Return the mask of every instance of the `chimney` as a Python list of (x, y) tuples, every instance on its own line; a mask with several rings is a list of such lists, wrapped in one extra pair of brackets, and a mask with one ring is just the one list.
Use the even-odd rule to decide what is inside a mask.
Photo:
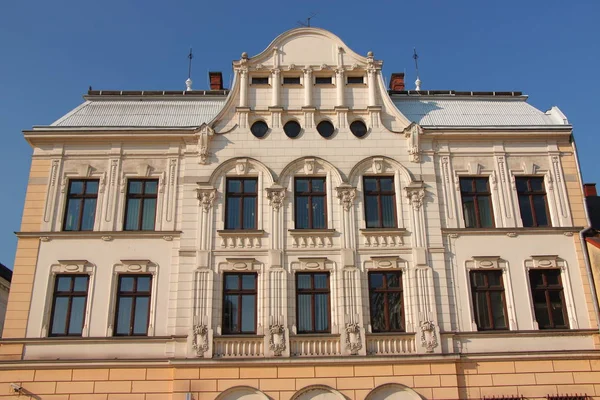
[(404, 78), (405, 73), (393, 73), (392, 72), (389, 86), (390, 90), (395, 91), (402, 91), (405, 89)]
[(222, 73), (220, 72), (209, 72), (210, 88), (210, 90), (223, 90), (223, 82)]
[(596, 185), (595, 183), (593, 183), (583, 184), (585, 197), (593, 197), (597, 196)]

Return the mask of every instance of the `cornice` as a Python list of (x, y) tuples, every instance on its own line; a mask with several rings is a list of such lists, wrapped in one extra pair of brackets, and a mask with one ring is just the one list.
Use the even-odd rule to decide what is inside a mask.
[(496, 235), (505, 235), (512, 237), (519, 235), (537, 235), (558, 234), (562, 234), (566, 236), (572, 236), (585, 228), (576, 226), (574, 227), (531, 227), (525, 228), (521, 227), (509, 228), (442, 228), (441, 232), (446, 235), (467, 236)]
[(161, 238), (166, 241), (172, 241), (174, 237), (179, 237), (182, 232), (180, 231), (78, 231), (44, 232), (36, 231), (38, 232), (15, 232), (15, 235), (19, 238), (38, 238), (43, 242), (58, 239), (100, 239), (106, 241), (111, 241), (117, 239), (136, 239)]

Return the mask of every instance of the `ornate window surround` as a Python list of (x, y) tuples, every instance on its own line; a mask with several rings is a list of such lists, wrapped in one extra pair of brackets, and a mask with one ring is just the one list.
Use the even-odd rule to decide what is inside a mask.
[(508, 327), (510, 331), (518, 330), (515, 306), (514, 296), (511, 283), (512, 281), (510, 267), (507, 261), (498, 256), (472, 256), (471, 259), (465, 261), (465, 268), (463, 272), (463, 281), (464, 287), (468, 292), (468, 300), (471, 322), (471, 331), (478, 332), (474, 316), (474, 306), (471, 291), (470, 272), (473, 270), (501, 270), (505, 296), (508, 323)]
[(155, 320), (157, 299), (158, 293), (159, 265), (147, 259), (123, 259), (118, 263), (113, 265), (113, 270), (110, 285), (109, 311), (107, 317), (107, 336), (112, 338), (114, 331), (114, 324), (116, 308), (116, 301), (118, 281), (119, 275), (130, 274), (139, 274), (152, 275), (152, 282), (147, 337), (154, 336), (155, 328)]
[(87, 260), (57, 260), (57, 263), (51, 265), (49, 269), (49, 275), (47, 284), (42, 325), (40, 333), (40, 337), (48, 337), (48, 331), (50, 324), (50, 320), (52, 309), (53, 291), (57, 275), (66, 274), (72, 275), (76, 274), (87, 275), (89, 276), (87, 301), (86, 302), (84, 324), (82, 331), (82, 337), (87, 337), (89, 334), (89, 327), (91, 319), (91, 311), (94, 294), (96, 266)]
[(569, 329), (579, 329), (579, 324), (575, 310), (575, 305), (573, 293), (567, 261), (561, 258), (557, 255), (532, 255), (530, 258), (523, 261), (523, 266), (524, 278), (527, 285), (530, 316), (534, 330), (539, 330), (539, 326), (535, 318), (535, 312), (533, 303), (531, 285), (529, 277), (529, 270), (534, 269), (560, 269), (561, 278), (563, 285), (564, 295), (569, 323)]
[(120, 189), (119, 191), (121, 199), (117, 204), (120, 204), (117, 211), (117, 216), (115, 221), (117, 221), (116, 230), (119, 231), (123, 231), (125, 223), (125, 213), (127, 197), (127, 191), (128, 181), (131, 179), (158, 179), (158, 188), (156, 208), (155, 223), (154, 231), (159, 231), (163, 229), (164, 219), (164, 214), (163, 210), (165, 202), (165, 191), (166, 171), (158, 171), (148, 164), (141, 164), (137, 166), (137, 171), (133, 172), (123, 171), (120, 180)]
[[(489, 168), (476, 162), (467, 162), (467, 169), (461, 168), (454, 168), (453, 173), (454, 189), (453, 194), (455, 202), (458, 205), (456, 210), (458, 227), (462, 229), (466, 229), (462, 204), (462, 200), (460, 184), (460, 178), (488, 178), (489, 189), (490, 188), (494, 226), (497, 227), (504, 227), (505, 223), (503, 219), (498, 190), (497, 174), (494, 168)], [(493, 161), (490, 157), (489, 161), (492, 163)], [(483, 228), (493, 230), (494, 228)]]

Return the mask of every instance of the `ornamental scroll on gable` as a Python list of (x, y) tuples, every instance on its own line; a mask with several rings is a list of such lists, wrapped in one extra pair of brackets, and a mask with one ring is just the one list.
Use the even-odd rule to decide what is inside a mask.
[(421, 126), (413, 122), (408, 127), (403, 130), (404, 136), (407, 140), (407, 149), (409, 156), (411, 162), (420, 163), (420, 143), (419, 136), (423, 134), (423, 130)]

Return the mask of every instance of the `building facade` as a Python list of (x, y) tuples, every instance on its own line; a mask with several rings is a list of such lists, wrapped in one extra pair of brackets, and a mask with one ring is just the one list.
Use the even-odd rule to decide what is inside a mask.
[(12, 271), (0, 262), (0, 335), (4, 325), (4, 321), (6, 313), (11, 281), (12, 277)]
[(332, 33), (316, 28), (298, 28), (279, 35), (263, 52), (250, 58), (245, 52), (233, 64), (235, 78), (232, 89), (223, 91), (221, 75), (211, 73), (211, 91), (159, 92), (89, 91), (84, 103), (52, 124), (24, 132), (34, 151), (0, 356), (0, 378), (9, 392), (46, 399), (470, 399), (510, 396), (532, 398), (573, 395), (600, 398), (600, 368), (597, 301), (578, 232), (588, 226), (570, 123), (557, 107), (544, 113), (527, 104), (525, 95), (513, 92), (404, 91), (403, 74), (393, 74), (388, 92), (374, 54), (358, 55)]

